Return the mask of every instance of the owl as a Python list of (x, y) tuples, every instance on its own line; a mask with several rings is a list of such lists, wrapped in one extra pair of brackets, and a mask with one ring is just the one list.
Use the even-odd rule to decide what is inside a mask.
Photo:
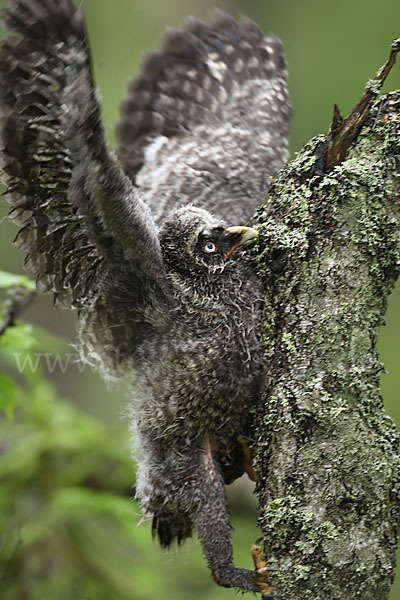
[(191, 18), (184, 29), (167, 31), (160, 51), (144, 54), (140, 76), (132, 79), (117, 128), (118, 149), (115, 154), (107, 143), (94, 81), (83, 15), (70, 0), (9, 0), (2, 19), (9, 33), (0, 46), (0, 106), (1, 164), (13, 221), (20, 225), (16, 243), (26, 251), (26, 267), (36, 275), (38, 291), (53, 293), (56, 305), (77, 311), (79, 349), (82, 360), (101, 369), (106, 378), (116, 378), (123, 372), (133, 375), (129, 411), (138, 463), (136, 493), (146, 518), (151, 519), (152, 531), (164, 548), (179, 543), (196, 531), (213, 577), (217, 584), (269, 595), (272, 591), (267, 581), (268, 568), (254, 547), (255, 571), (234, 566), (225, 485), (245, 472), (254, 477), (246, 441), (251, 437), (251, 414), (257, 400), (263, 363), (260, 331), (262, 296), (255, 267), (254, 245), (259, 233), (247, 225), (255, 208), (265, 199), (270, 179), (287, 159), (287, 134), (292, 114), (285, 81), (287, 76), (282, 44), (276, 37), (265, 37), (252, 20), (242, 19), (239, 23), (226, 14), (216, 13), (210, 25)]

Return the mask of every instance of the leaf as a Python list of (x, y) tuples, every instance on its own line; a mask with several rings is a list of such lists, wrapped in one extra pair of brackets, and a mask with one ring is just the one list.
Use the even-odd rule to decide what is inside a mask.
[(19, 275), (10, 273), (0, 270), (0, 289), (4, 289), (13, 287), (18, 286), (33, 291), (36, 289), (35, 282), (28, 277), (24, 275)]
[(11, 378), (4, 374), (0, 374), (0, 410), (5, 411), (8, 416), (12, 418), (17, 394), (17, 387), (15, 383)]
[(25, 324), (20, 325), (15, 325), (7, 328), (1, 338), (1, 342), (3, 346), (19, 350), (27, 350), (31, 348), (36, 344), (36, 340), (31, 334), (32, 330), (32, 326)]

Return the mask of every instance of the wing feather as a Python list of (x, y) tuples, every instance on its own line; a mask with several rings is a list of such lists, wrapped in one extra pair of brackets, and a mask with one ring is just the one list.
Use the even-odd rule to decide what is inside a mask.
[(20, 226), (16, 241), (27, 253), (26, 264), (36, 275), (40, 291), (53, 291), (57, 304), (67, 307), (77, 307), (83, 313), (91, 307), (92, 319), (84, 318), (87, 330), (116, 328), (109, 341), (110, 355), (126, 339), (132, 339), (132, 331), (117, 325), (131, 322), (135, 328), (143, 315), (143, 303), (153, 303), (165, 287), (165, 276), (156, 227), (148, 209), (118, 164), (106, 141), (93, 79), (82, 10), (75, 10), (72, 0), (11, 0), (1, 15), (9, 34), (0, 45), (0, 154), (7, 199), (12, 205), (11, 216)]
[(177, 208), (191, 202), (231, 222), (247, 221), (256, 206), (264, 200), (270, 180), (287, 159), (287, 134), (291, 119), (291, 108), (286, 85), (287, 72), (283, 49), (279, 39), (273, 36), (265, 37), (250, 19), (242, 19), (240, 23), (224, 13), (218, 12), (210, 26), (196, 19), (190, 19), (185, 30), (169, 30), (164, 38), (162, 51), (149, 53), (144, 56), (141, 75), (133, 79), (129, 87), (128, 95), (121, 108), (121, 119), (117, 126), (118, 152), (125, 171), (143, 192), (143, 198), (150, 206), (159, 222)]

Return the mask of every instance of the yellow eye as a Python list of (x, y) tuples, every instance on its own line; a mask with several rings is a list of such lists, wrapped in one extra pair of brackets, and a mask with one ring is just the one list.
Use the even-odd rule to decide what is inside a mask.
[(209, 254), (215, 252), (217, 248), (215, 244), (213, 242), (209, 241), (204, 244), (203, 249), (204, 252)]

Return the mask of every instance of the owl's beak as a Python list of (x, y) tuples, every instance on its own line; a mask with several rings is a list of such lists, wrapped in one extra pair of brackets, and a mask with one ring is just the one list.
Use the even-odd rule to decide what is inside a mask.
[(224, 233), (228, 236), (228, 240), (232, 237), (232, 245), (229, 249), (224, 256), (225, 260), (229, 258), (236, 250), (241, 249), (245, 249), (253, 245), (257, 240), (259, 236), (258, 231), (252, 228), (240, 226), (234, 226), (226, 228)]

